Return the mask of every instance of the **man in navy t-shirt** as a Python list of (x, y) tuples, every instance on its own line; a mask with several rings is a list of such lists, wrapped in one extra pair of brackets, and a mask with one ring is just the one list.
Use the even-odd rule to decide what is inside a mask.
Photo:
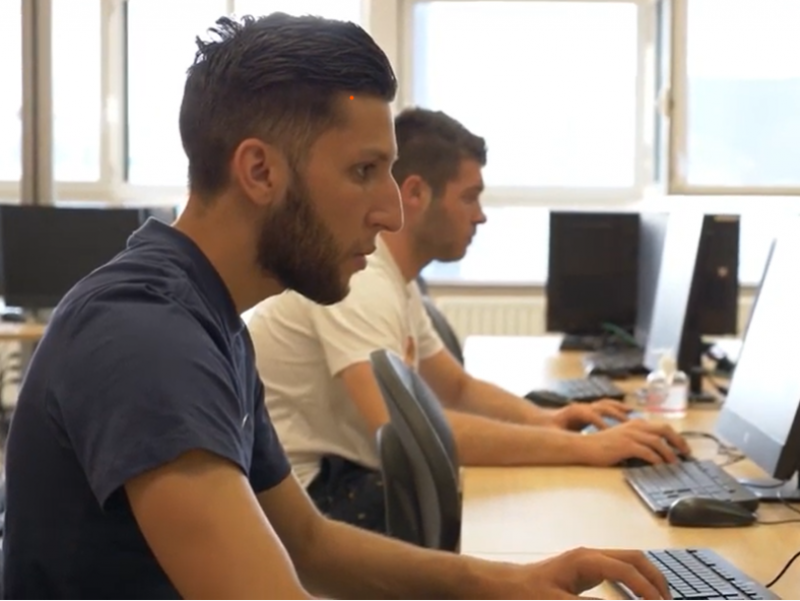
[(151, 220), (131, 236), (125, 251), (78, 283), (59, 304), (33, 357), (22, 386), (7, 445), (7, 511), (3, 546), (5, 597), (20, 599), (312, 598), (309, 591), (337, 598), (558, 598), (606, 579), (622, 581), (645, 599), (667, 594), (662, 577), (640, 552), (578, 550), (540, 564), (512, 566), (415, 548), (321, 517), (291, 473), (265, 409), (250, 340), (239, 315), (266, 298), (292, 288), (317, 303), (332, 304), (346, 297), (350, 277), (364, 266), (378, 232), (399, 230), (403, 218), (390, 168), (396, 152), (390, 104), (396, 93), (396, 80), (386, 56), (363, 30), (353, 24), (275, 14), (262, 19), (218, 20), (212, 41), (198, 41), (198, 53), (187, 77), (179, 126), (189, 165), (189, 199), (185, 210), (172, 227)]

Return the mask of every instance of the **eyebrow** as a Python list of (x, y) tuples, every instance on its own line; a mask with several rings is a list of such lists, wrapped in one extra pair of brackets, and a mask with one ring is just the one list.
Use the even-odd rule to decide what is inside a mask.
[(465, 193), (482, 193), (484, 190), (484, 186), (481, 182), (481, 184), (477, 184), (466, 189)]
[(362, 158), (376, 160), (389, 163), (393, 163), (396, 159), (396, 155), (392, 153), (391, 154), (382, 149), (374, 148), (364, 150), (360, 153)]

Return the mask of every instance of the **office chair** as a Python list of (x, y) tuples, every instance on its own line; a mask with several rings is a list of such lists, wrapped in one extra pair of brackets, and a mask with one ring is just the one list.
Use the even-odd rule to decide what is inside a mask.
[(388, 408), (392, 425), (407, 456), (416, 491), (421, 520), (422, 546), (443, 550), (457, 551), (461, 519), (461, 507), (458, 482), (458, 460), (454, 440), (438, 400), (430, 389), (418, 375), (407, 367), (397, 354), (384, 350), (376, 350), (370, 356), (373, 370)]
[(422, 520), (412, 473), (412, 467), (396, 431), (391, 422), (383, 425), (377, 432), (377, 442), (383, 480), (387, 534), (392, 537), (419, 546), (423, 546), (422, 527)]
[(420, 290), (424, 306), (435, 330), (442, 340), (445, 346), (460, 364), (464, 365), (464, 358), (461, 344), (459, 339), (452, 327), (445, 317), (438, 308), (428, 292), (428, 287), (427, 283), (422, 276), (418, 276), (415, 281)]
[(457, 361), (462, 365), (464, 364), (463, 352), (460, 341), (452, 327), (436, 305), (432, 298), (424, 295), (422, 298), (424, 306), (435, 330), (441, 339), (445, 346)]

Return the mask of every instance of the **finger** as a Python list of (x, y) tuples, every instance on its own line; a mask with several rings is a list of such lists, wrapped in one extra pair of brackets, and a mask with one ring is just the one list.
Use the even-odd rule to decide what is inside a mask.
[(651, 583), (658, 589), (662, 599), (670, 599), (671, 597), (666, 579), (657, 567), (649, 560), (645, 554), (640, 551), (610, 549), (601, 551), (616, 559), (632, 565)]
[(604, 419), (602, 415), (592, 410), (590, 410), (580, 415), (579, 419), (585, 423), (589, 423), (595, 426), (600, 430), (607, 430), (609, 426)]
[(661, 434), (668, 442), (672, 447), (677, 448), (681, 453), (690, 454), (691, 450), (686, 440), (671, 427), (665, 424), (662, 424), (662, 429)]
[(628, 453), (628, 457), (635, 457), (641, 459), (653, 465), (657, 465), (665, 463), (664, 458), (650, 447), (644, 444), (635, 444)]
[[(641, 554), (620, 558), (604, 552), (593, 558), (594, 568), (598, 570), (597, 577), (602, 580), (621, 583), (630, 589), (639, 599), (670, 599), (669, 591), (663, 575)], [(645, 561), (649, 566), (645, 565)]]
[(640, 432), (636, 437), (638, 441), (652, 449), (659, 454), (663, 461), (669, 463), (674, 463), (678, 461), (678, 458), (674, 450), (665, 439), (658, 435)]
[(625, 422), (629, 421), (628, 410), (625, 406), (621, 406), (617, 404), (607, 404), (601, 403), (596, 409), (601, 414), (612, 417), (621, 422)]

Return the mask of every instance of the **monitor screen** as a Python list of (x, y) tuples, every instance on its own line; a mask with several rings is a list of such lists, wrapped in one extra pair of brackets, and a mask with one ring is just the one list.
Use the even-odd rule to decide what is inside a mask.
[(605, 332), (604, 323), (631, 330), (636, 320), (639, 230), (639, 215), (634, 213), (589, 212), (576, 211), (553, 211), (550, 215), (550, 237), (548, 266), (546, 324), (548, 331), (592, 335)]
[(681, 369), (687, 371), (699, 366), (702, 335), (737, 334), (739, 289), (738, 276), (739, 236), (739, 220), (737, 216), (711, 215), (682, 210), (667, 214), (661, 213), (643, 214), (641, 228), (637, 322), (635, 332), (637, 343), (645, 349), (644, 366), (655, 370), (662, 352), (669, 351), (675, 355)]
[(84, 276), (111, 259), (125, 247), (128, 237), (141, 225), (144, 214), (141, 209), (105, 208), (58, 208), (49, 206), (5, 205), (0, 208), (0, 270), (6, 305), (28, 309), (48, 309), (56, 306), (65, 293)]
[(658, 277), (649, 333), (645, 350), (644, 363), (646, 367), (652, 370), (657, 368), (662, 353), (669, 352), (679, 358), (694, 274), (704, 217), (702, 213), (691, 211), (670, 212)]
[(719, 435), (742, 451), (765, 471), (777, 479), (788, 480), (794, 475), (800, 462), (800, 379), (797, 356), (786, 342), (800, 339), (800, 289), (796, 284), (797, 266), (800, 262), (800, 221), (795, 221), (780, 234), (773, 246), (765, 271), (726, 400), (722, 408), (716, 428)]
[(641, 213), (640, 220), (639, 269), (637, 303), (637, 318), (634, 333), (637, 344), (642, 348), (646, 348), (647, 343), (652, 324), (653, 312), (662, 260), (663, 251), (669, 220), (669, 213)]

